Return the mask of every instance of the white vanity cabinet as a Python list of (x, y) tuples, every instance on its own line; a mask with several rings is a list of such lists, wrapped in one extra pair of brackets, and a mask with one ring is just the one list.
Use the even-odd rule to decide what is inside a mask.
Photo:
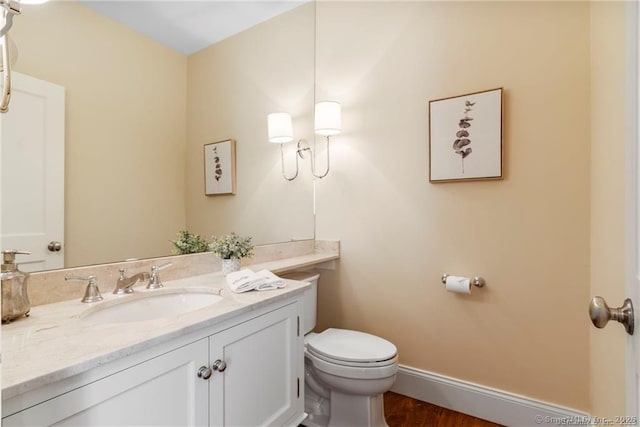
[(303, 367), (303, 340), (298, 331), (300, 305), (298, 299), (285, 305), (280, 304), (271, 310), (261, 310), (261, 314), (239, 316), (238, 322), (226, 322), (224, 326), (212, 329), (212, 334), (172, 349), (164, 345), (157, 355), (121, 369), (121, 360), (117, 372), (67, 391), (54, 395), (3, 419), (2, 426), (58, 425), (63, 426), (220, 426), (297, 425), (303, 417), (303, 405), (300, 384)]

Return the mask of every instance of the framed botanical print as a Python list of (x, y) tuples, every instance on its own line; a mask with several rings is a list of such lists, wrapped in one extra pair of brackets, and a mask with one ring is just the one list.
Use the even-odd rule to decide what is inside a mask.
[(429, 179), (431, 183), (473, 180), (503, 179), (502, 112), (502, 88), (429, 101)]
[(236, 186), (235, 141), (231, 139), (204, 145), (205, 173), (205, 195), (218, 195), (235, 194)]

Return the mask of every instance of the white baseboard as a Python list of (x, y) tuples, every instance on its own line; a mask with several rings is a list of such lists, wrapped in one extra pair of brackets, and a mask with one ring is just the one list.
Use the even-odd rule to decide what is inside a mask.
[(503, 391), (441, 375), (428, 372), (405, 366), (400, 366), (396, 381), (391, 391), (439, 406), (503, 425), (520, 427), (553, 425), (582, 424), (589, 418), (589, 414), (569, 408), (559, 406)]

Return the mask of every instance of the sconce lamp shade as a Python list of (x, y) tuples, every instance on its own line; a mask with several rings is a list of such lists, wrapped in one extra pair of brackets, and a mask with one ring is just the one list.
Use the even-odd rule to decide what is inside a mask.
[(338, 102), (328, 101), (321, 102), (318, 102), (315, 106), (315, 124), (314, 129), (316, 134), (327, 136), (335, 135), (341, 133), (341, 106)]
[(293, 141), (292, 120), (290, 114), (286, 113), (272, 113), (268, 115), (268, 133), (269, 141), (273, 143), (285, 143)]

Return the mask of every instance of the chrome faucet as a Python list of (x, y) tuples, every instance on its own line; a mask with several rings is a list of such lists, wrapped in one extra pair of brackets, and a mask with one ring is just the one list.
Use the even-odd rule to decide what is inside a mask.
[(148, 289), (156, 289), (164, 287), (159, 276), (159, 271), (174, 265), (171, 261), (164, 264), (159, 266), (153, 265), (151, 268), (151, 275), (148, 283), (146, 287)]
[(132, 286), (139, 280), (143, 281), (151, 279), (149, 273), (145, 272), (141, 272), (136, 274), (129, 277), (126, 276), (126, 269), (119, 269), (120, 276), (117, 282), (116, 287), (113, 293), (117, 295), (121, 295), (126, 294), (133, 292)]

